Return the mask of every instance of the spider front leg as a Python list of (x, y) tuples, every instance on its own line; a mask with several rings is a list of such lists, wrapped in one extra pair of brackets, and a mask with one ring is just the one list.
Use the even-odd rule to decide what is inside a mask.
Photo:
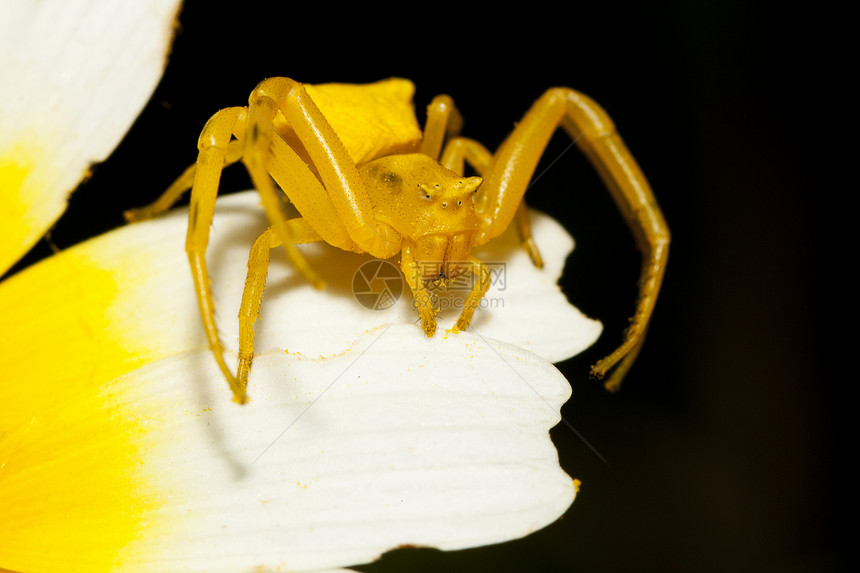
[(189, 212), (189, 222), (186, 240), (186, 252), (189, 260), (200, 312), (209, 346), (220, 370), (227, 381), (237, 403), (246, 402), (245, 389), (232, 374), (224, 359), (224, 348), (218, 335), (211, 284), (205, 258), (221, 173), (235, 125), (245, 114), (244, 108), (233, 107), (220, 111), (208, 121), (201, 134), (198, 144), (198, 157), (195, 169)]
[(619, 348), (592, 366), (592, 373), (599, 379), (613, 369), (605, 384), (608, 390), (616, 390), (639, 352), (660, 290), (668, 256), (670, 233), (648, 183), (605, 111), (588, 97), (567, 88), (556, 88), (548, 91), (536, 102), (490, 160), (481, 191), (476, 202), (476, 210), (483, 220), (483, 233), (477, 242), (481, 244), (502, 233), (515, 217), (530, 180), (551, 136), (559, 126), (563, 127), (583, 152), (600, 175), (634, 235), (643, 258), (636, 309)]
[[(402, 252), (401, 263), (401, 270), (408, 281), (413, 294), (413, 305), (418, 312), (425, 335), (431, 338), (435, 333), (437, 326), (436, 316), (437, 310), (432, 293), (426, 287), (424, 275), (421, 264), (415, 260), (412, 245), (405, 241)], [(463, 308), (453, 330), (457, 332), (466, 330), (471, 322), (475, 311), (491, 285), (491, 272), (480, 260), (470, 256), (468, 262), (475, 281), (463, 304)]]
[(413, 247), (410, 241), (404, 241), (401, 254), (401, 269), (409, 284), (413, 294), (413, 303), (419, 315), (424, 333), (427, 337), (432, 337), (436, 330), (436, 309), (433, 303), (433, 298), (431, 293), (426, 287), (421, 266), (414, 258)]
[[(301, 177), (303, 184), (294, 189), (282, 186), (304, 216), (316, 230), (331, 225), (325, 220), (334, 218), (337, 229), (348, 237), (348, 250), (369, 253), (379, 258), (388, 258), (400, 250), (400, 237), (387, 224), (376, 221), (370, 198), (355, 164), (344, 146), (320, 110), (309, 96), (301, 83), (281, 76), (262, 81), (255, 89), (250, 100), (246, 147), (246, 157), (250, 155), (250, 140), (265, 137), (267, 142), (278, 142), (271, 126), (276, 114), (280, 113), (295, 133), (304, 148), (318, 175), (316, 184), (309, 179), (310, 171), (305, 167)], [(265, 153), (271, 149), (267, 146), (257, 145), (261, 152), (256, 161), (262, 185), (264, 178)], [(322, 189), (322, 196), (313, 197), (312, 187)], [(302, 208), (302, 201), (308, 208)]]
[[(466, 162), (482, 176), (490, 169), (492, 155), (483, 145), (474, 140), (461, 137), (457, 137), (450, 140), (446, 146), (440, 161), (442, 165), (456, 173), (463, 174)], [(522, 245), (537, 268), (543, 268), (543, 260), (532, 234), (528, 210), (524, 199), (522, 199), (517, 209), (515, 221)]]
[(475, 281), (464, 304), (461, 314), (456, 323), (454, 329), (455, 332), (466, 330), (471, 322), (475, 309), (479, 306), (481, 301), (491, 286), (491, 274), (489, 269), (480, 261), (476, 258), (470, 256), (471, 271), (475, 279)]
[(517, 208), (517, 213), (515, 219), (522, 245), (534, 264), (538, 269), (542, 269), (544, 265), (543, 260), (536, 243), (532, 235), (529, 212), (524, 199)]
[[(200, 312), (209, 345), (220, 371), (227, 381), (232, 392), (234, 401), (241, 404), (247, 401), (245, 386), (232, 374), (224, 358), (224, 349), (218, 334), (211, 283), (205, 258), (221, 173), (231, 149), (237, 149), (236, 145), (231, 143), (233, 136), (242, 137), (249, 131), (258, 136), (266, 130), (257, 129), (255, 122), (250, 122), (251, 130), (246, 123), (249, 113), (245, 108), (233, 107), (217, 112), (205, 125), (198, 142), (198, 158), (195, 168), (189, 213), (189, 223), (186, 241), (186, 250), (193, 277)], [(259, 191), (268, 215), (292, 263), (312, 282), (317, 283), (316, 277), (298, 249), (280, 211), (279, 200), (268, 176), (260, 176), (261, 161), (265, 165), (266, 155), (259, 147), (264, 146), (268, 151), (268, 141), (263, 137), (257, 137), (245, 142), (243, 159)]]
[(427, 119), (425, 123), (420, 152), (438, 161), (445, 138), (457, 136), (462, 128), (463, 120), (451, 97), (443, 94), (435, 97), (427, 109)]
[[(192, 188), (196, 175), (197, 166), (196, 163), (190, 166), (169, 186), (167, 190), (152, 203), (145, 206), (124, 211), (124, 216), (127, 222), (131, 223), (143, 221), (155, 218), (166, 212)], [(240, 160), (243, 155), (244, 147), (241, 141), (234, 140), (229, 143), (223, 166), (225, 167)]]
[(288, 259), (307, 280), (317, 288), (324, 288), (324, 283), (309, 265), (299, 250), (281, 209), (280, 193), (273, 184), (267, 168), (270, 162), (275, 135), (270, 124), (278, 112), (277, 103), (260, 91), (259, 86), (251, 95), (243, 133), (237, 133), (237, 137), (245, 137), (245, 150), (243, 161), (255, 187), (259, 194), (268, 219), (286, 252)]
[[(346, 250), (369, 253), (380, 258), (390, 258), (400, 249), (400, 235), (387, 225), (374, 220), (368, 196), (354, 164), (349, 160), (347, 152), (301, 84), (287, 78), (271, 78), (260, 83), (250, 96), (246, 123), (234, 126), (234, 134), (246, 145), (243, 160), (259, 193), (272, 226), (255, 241), (249, 257), (248, 272), (239, 315), (239, 359), (236, 384), (245, 389), (253, 357), (254, 335), (253, 324), (258, 316), (266, 280), (270, 250), (283, 245), (295, 266), (319, 286), (321, 282), (312, 274), (303, 257), (291, 255), (299, 243), (323, 241)], [(284, 117), (307, 152), (317, 173), (273, 129), (273, 121), (279, 113)], [(278, 196), (270, 178), (277, 182), (302, 215), (299, 219), (286, 220), (281, 211)]]
[[(282, 245), (280, 236), (270, 227), (256, 239), (249, 254), (248, 269), (239, 312), (239, 347), (238, 364), (236, 378), (240, 388), (246, 388), (254, 352), (254, 322), (259, 318), (262, 298), (266, 283), (270, 261), (270, 251)], [(292, 237), (299, 243), (308, 243), (322, 240), (319, 234), (302, 218), (285, 221)]]

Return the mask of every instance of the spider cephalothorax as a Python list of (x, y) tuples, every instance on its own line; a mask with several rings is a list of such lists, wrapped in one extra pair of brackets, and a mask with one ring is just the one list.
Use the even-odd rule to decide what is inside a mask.
[[(552, 134), (561, 126), (572, 137), (599, 173), (633, 231), (644, 257), (637, 308), (621, 345), (591, 369), (598, 377), (615, 368), (605, 386), (615, 390), (638, 353), (660, 288), (668, 254), (669, 232), (649, 186), (605, 112), (588, 97), (568, 88), (553, 88), (542, 94), (494, 154), (475, 140), (458, 136), (462, 120), (450, 97), (442, 95), (430, 102), (423, 132), (417, 124), (412, 103), (414, 88), (410, 81), (396, 78), (365, 85), (338, 84), (306, 85), (280, 77), (264, 80), (252, 91), (248, 106), (223, 109), (209, 120), (200, 137), (198, 159), (153, 206), (127, 214), (130, 220), (144, 219), (168, 208), (189, 186), (192, 190), (186, 247), (209, 345), (238, 402), (246, 401), (245, 388), (253, 354), (253, 324), (263, 291), (270, 249), (282, 246), (297, 269), (316, 285), (322, 284), (295, 244), (316, 241), (383, 259), (400, 255), (400, 265), (411, 289), (424, 332), (430, 337), (436, 330), (436, 314), (426, 283), (471, 272), (476, 276), (454, 329), (465, 330), (490, 284), (489, 271), (470, 252), (500, 234), (514, 221), (526, 248), (536, 265), (541, 265), (541, 257), (531, 237), (523, 194)], [(243, 161), (261, 198), (271, 226), (252, 246), (240, 319), (239, 371), (235, 377), (225, 363), (215, 321), (214, 305), (205, 256), (221, 171), (226, 164)], [(280, 207), (281, 199), (273, 178), (302, 216), (287, 220)], [(465, 163), (472, 167), (481, 177), (464, 177)]]
[(403, 248), (411, 249), (423, 279), (454, 278), (460, 273), (476, 242), (480, 228), (480, 220), (475, 212), (474, 199), (482, 181), (481, 177), (464, 177), (446, 168), (425, 154), (415, 153), (387, 156), (373, 161), (358, 169), (369, 192), (375, 218), (380, 222), (388, 225), (399, 234), (404, 242)]

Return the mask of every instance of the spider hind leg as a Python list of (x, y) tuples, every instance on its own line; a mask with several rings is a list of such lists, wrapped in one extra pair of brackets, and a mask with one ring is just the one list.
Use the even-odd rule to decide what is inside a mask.
[(636, 309), (622, 341), (615, 351), (592, 366), (592, 374), (599, 379), (609, 374), (604, 384), (607, 389), (616, 390), (639, 352), (660, 290), (668, 256), (670, 237), (669, 230), (647, 180), (617, 132), (613, 123), (604, 110), (589, 97), (568, 88), (552, 88), (538, 99), (492, 157), (484, 160), (489, 166), (475, 207), (484, 222), (483, 236), (478, 239), (479, 245), (502, 233), (515, 218), (521, 223), (522, 198), (550, 138), (559, 127), (563, 128), (584, 154), (602, 179), (633, 234), (643, 258)]

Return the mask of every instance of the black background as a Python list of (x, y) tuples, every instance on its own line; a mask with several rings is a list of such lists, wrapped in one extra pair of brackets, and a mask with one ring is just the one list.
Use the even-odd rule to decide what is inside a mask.
[[(838, 52), (830, 47), (840, 15), (788, 14), (782, 4), (678, 1), (607, 7), (528, 3), (471, 10), (465, 5), (408, 5), (343, 10), (328, 3), (309, 4), (253, 2), (227, 9), (192, 0), (185, 6), (166, 73), (152, 100), (117, 151), (73, 196), (68, 212), (50, 235), (60, 249), (121, 224), (121, 211), (153, 200), (195, 157), (196, 139), (204, 122), (217, 108), (243, 104), (259, 79), (282, 74), (309, 83), (333, 81), (365, 82), (396, 75), (414, 79), (419, 114), (435, 93), (452, 94), (466, 120), (464, 133), (494, 148), (542, 90), (564, 84), (590, 94), (607, 109), (650, 180), (672, 230), (674, 239), (665, 285), (644, 350), (620, 393), (611, 396), (587, 376), (588, 366), (614, 348), (633, 306), (640, 262), (632, 238), (590, 167), (575, 149), (550, 168), (530, 192), (529, 203), (558, 217), (578, 241), (562, 283), (569, 297), (583, 311), (604, 321), (604, 335), (595, 347), (560, 366), (575, 390), (562, 415), (606, 459), (606, 464), (565, 424), (552, 431), (565, 470), (584, 482), (579, 498), (561, 521), (521, 541), (460, 552), (400, 550), (363, 571), (842, 571), (849, 516), (847, 411), (835, 365), (844, 358), (824, 338), (832, 332), (824, 320), (840, 312), (825, 254), (838, 250), (829, 216), (841, 187), (825, 181), (831, 170), (815, 158), (835, 156), (831, 135), (839, 122), (838, 90), (821, 66)], [(225, 176), (224, 191), (248, 188), (244, 172), (236, 167)], [(556, 158), (568, 143), (560, 132), (545, 157)], [(42, 241), (18, 268), (51, 252)]]

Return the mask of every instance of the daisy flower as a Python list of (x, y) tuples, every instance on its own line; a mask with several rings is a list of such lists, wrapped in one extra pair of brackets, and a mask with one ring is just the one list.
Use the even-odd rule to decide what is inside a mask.
[[(367, 304), (376, 261), (320, 244), (302, 247), (329, 287), (320, 292), (304, 282), (282, 257), (273, 256), (249, 385), (251, 403), (236, 405), (206, 344), (184, 248), (188, 212), (178, 210), (158, 219), (121, 228), (61, 252), (5, 279), (0, 289), (0, 569), (13, 571), (236, 572), (256, 570), (327, 571), (371, 561), (394, 547), (423, 546), (449, 550), (502, 542), (526, 535), (558, 519), (575, 499), (575, 481), (562, 470), (548, 433), (570, 393), (570, 385), (552, 365), (591, 345), (601, 328), (572, 307), (556, 285), (574, 241), (552, 218), (534, 212), (533, 232), (546, 264), (537, 270), (511, 232), (480, 249), (478, 257), (498, 264), (494, 283), (468, 332), (450, 334), (458, 309), (442, 310), (437, 336), (424, 337), (409, 299), (392, 284), (383, 304)], [(92, 163), (106, 159), (147, 101), (164, 68), (178, 8), (176, 1), (100, 2), (46, 0), (10, 3), (0, 26), (0, 268), (7, 269), (49, 230)], [(238, 312), (250, 244), (267, 225), (255, 192), (219, 198), (209, 253), (222, 339), (235, 360)], [(367, 293), (355, 285), (361, 276), (369, 277)]]

